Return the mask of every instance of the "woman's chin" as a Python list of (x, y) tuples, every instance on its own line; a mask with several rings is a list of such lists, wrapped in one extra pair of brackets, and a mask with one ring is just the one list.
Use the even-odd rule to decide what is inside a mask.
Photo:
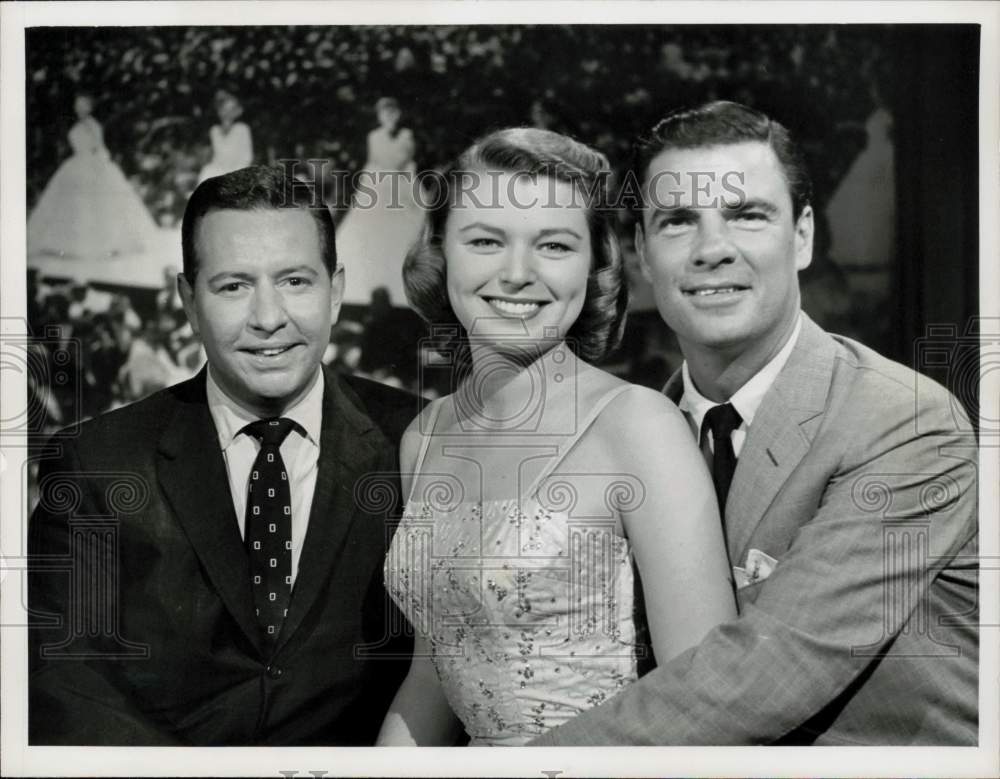
[(561, 343), (561, 339), (534, 338), (523, 334), (518, 337), (480, 337), (473, 339), (469, 338), (469, 346), (473, 359), (485, 357), (492, 359), (499, 359), (526, 367), (539, 359)]

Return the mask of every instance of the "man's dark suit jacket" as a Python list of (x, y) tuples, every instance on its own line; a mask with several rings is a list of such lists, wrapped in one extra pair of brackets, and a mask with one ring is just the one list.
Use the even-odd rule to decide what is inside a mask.
[(29, 744), (104, 745), (361, 745), (373, 743), (386, 708), (408, 667), (410, 646), (383, 589), (382, 565), (398, 503), (398, 442), (423, 403), (411, 395), (374, 383), (325, 371), (320, 459), (310, 520), (288, 614), (274, 650), (265, 647), (253, 611), (247, 557), (238, 529), (224, 461), (206, 399), (204, 370), (198, 377), (82, 425), (78, 438), (62, 444), (60, 457), (42, 462), (39, 506), (30, 519), (31, 676), (29, 683)]

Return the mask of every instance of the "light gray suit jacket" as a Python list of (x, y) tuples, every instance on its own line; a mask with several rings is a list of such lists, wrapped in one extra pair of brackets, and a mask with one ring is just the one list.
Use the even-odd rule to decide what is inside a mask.
[[(728, 550), (733, 565), (747, 569), (750, 579), (761, 552), (778, 562), (758, 568), (758, 580), (737, 590), (741, 616), (714, 629), (698, 646), (661, 665), (617, 696), (539, 738), (536, 745), (747, 745), (772, 743), (862, 745), (972, 745), (978, 741), (977, 478), (976, 442), (955, 399), (937, 384), (849, 339), (831, 336), (803, 315), (803, 328), (793, 352), (764, 399), (747, 433), (725, 509)], [(666, 387), (667, 395), (679, 400), (681, 382), (676, 375)]]

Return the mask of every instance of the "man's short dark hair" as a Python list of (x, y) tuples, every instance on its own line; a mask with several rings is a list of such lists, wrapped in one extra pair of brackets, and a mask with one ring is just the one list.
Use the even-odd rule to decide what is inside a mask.
[(668, 149), (688, 149), (751, 142), (765, 143), (772, 149), (782, 168), (791, 196), (793, 219), (797, 220), (803, 210), (812, 201), (812, 185), (803, 154), (783, 125), (761, 112), (738, 103), (727, 101), (713, 101), (697, 107), (673, 111), (660, 121), (647, 136), (641, 137), (634, 147), (633, 173), (637, 181), (644, 185), (650, 164), (656, 156)]
[(195, 240), (198, 223), (210, 212), (225, 210), (251, 211), (296, 208), (307, 210), (318, 228), (323, 262), (331, 276), (337, 267), (334, 221), (330, 210), (317, 196), (312, 185), (294, 178), (288, 170), (280, 165), (255, 165), (204, 180), (193, 192), (185, 209), (182, 225), (183, 274), (193, 284), (198, 268)]

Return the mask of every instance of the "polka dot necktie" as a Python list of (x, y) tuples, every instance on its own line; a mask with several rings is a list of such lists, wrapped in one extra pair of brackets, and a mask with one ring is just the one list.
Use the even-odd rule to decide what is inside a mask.
[(742, 424), (742, 417), (730, 403), (712, 407), (705, 416), (704, 421), (713, 438), (713, 451), (712, 474), (721, 513), (724, 521), (726, 501), (736, 466), (736, 458), (732, 442), (732, 433)]
[(250, 472), (245, 527), (245, 536), (249, 557), (252, 588), (255, 610), (263, 632), (270, 641), (276, 640), (287, 611), (292, 587), (291, 566), (291, 495), (288, 475), (280, 453), (280, 445), (297, 424), (286, 418), (254, 421), (241, 431), (258, 439), (262, 444)]

